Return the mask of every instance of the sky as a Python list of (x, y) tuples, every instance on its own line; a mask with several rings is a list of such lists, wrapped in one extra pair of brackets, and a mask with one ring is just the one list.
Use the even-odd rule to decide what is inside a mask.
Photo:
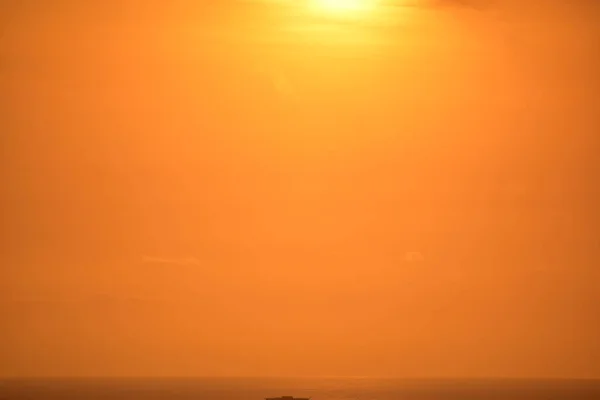
[(600, 377), (600, 296), (597, 153), (600, 124), (597, 6), (587, 2), (533, 1), (523, 5), (509, 0), (467, 5), (386, 2), (359, 10), (329, 10), (307, 2), (230, 0), (219, 2), (174, 1), (168, 6), (143, 1), (38, 2), (27, 0), (0, 4), (0, 124), (2, 189), (0, 267), (0, 376), (217, 376)]

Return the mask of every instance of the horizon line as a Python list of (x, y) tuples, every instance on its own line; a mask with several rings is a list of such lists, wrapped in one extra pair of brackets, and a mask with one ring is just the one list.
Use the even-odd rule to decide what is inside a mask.
[(0, 381), (5, 380), (27, 380), (60, 379), (75, 380), (96, 379), (100, 380), (105, 379), (121, 379), (125, 380), (132, 379), (230, 379), (347, 379), (417, 381), (421, 380), (434, 381), (468, 380), (473, 381), (498, 380), (515, 380), (544, 381), (553, 380), (558, 381), (562, 380), (581, 381), (600, 381), (600, 376), (468, 376), (464, 375), (450, 376), (396, 376), (374, 375), (203, 375), (199, 374), (187, 375), (126, 375), (121, 375), (4, 375), (0, 375)]

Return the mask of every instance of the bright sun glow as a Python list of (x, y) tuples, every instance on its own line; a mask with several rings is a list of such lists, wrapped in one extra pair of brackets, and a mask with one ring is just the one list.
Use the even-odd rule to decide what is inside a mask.
[(369, 10), (373, 5), (373, 0), (313, 0), (314, 7), (322, 12), (334, 13), (337, 14), (358, 13)]

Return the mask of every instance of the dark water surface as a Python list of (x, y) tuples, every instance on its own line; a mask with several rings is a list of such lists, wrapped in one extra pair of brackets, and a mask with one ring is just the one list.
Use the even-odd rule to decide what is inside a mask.
[(484, 399), (549, 400), (600, 399), (600, 381), (596, 380), (405, 380), (348, 378), (330, 378), (324, 379), (302, 378), (293, 379), (283, 378), (190, 378), (162, 379), (62, 379), (8, 380), (0, 381), (0, 400), (87, 400), (104, 399), (127, 400), (192, 400), (261, 400), (265, 397), (286, 395), (307, 396), (317, 400), (417, 400), (450, 399), (455, 400)]

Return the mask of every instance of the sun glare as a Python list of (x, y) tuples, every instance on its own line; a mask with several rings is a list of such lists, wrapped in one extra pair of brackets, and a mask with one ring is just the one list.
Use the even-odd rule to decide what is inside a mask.
[(358, 13), (366, 11), (371, 8), (372, 4), (374, 0), (314, 0), (313, 5), (316, 9), (322, 12), (337, 14), (345, 14), (352, 13), (350, 14)]

